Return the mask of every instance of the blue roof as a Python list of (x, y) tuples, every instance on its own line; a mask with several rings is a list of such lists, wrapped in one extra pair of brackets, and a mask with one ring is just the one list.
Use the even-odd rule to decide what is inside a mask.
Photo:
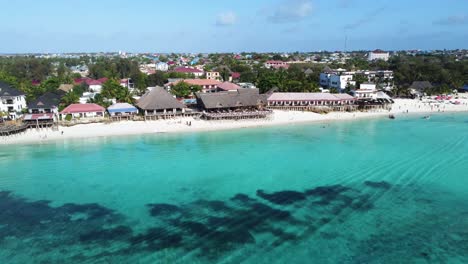
[(128, 112), (138, 112), (137, 108), (127, 103), (118, 103), (108, 107), (109, 114), (110, 113)]
[(468, 91), (468, 84), (465, 84), (462, 88), (463, 90)]

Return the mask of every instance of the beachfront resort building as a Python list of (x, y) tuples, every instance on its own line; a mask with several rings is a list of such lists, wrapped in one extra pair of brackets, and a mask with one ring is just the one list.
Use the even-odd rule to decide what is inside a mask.
[(18, 118), (22, 115), (22, 110), (26, 108), (26, 98), (25, 94), (7, 83), (0, 81), (0, 112), (1, 116), (0, 117), (13, 119), (14, 120)]
[(355, 95), (357, 99), (361, 99), (370, 98), (368, 99), (376, 98), (377, 92), (376, 85), (372, 83), (364, 83), (362, 84), (361, 84), (359, 89), (355, 90)]
[(267, 98), (268, 108), (275, 109), (318, 112), (343, 111), (353, 111), (357, 109), (356, 98), (346, 94), (315, 93), (273, 93)]
[(333, 88), (339, 91), (339, 92), (343, 92), (347, 87), (356, 87), (356, 75), (362, 76), (368, 82), (378, 83), (381, 88), (388, 91), (393, 89), (394, 85), (393, 82), (394, 76), (393, 71), (386, 70), (372, 71), (363, 70), (361, 71), (348, 71), (345, 69), (339, 69), (333, 70), (327, 67), (320, 75), (320, 86), (329, 89)]
[(186, 112), (186, 106), (182, 103), (177, 100), (174, 96), (167, 92), (164, 88), (160, 87), (155, 87), (150, 91), (149, 91), (140, 98), (137, 104), (137, 107), (144, 111), (145, 120), (150, 119), (157, 119), (161, 118), (163, 119), (177, 116), (178, 115), (184, 115)]
[(47, 113), (58, 114), (58, 109), (60, 102), (62, 98), (66, 93), (61, 90), (57, 90), (53, 92), (48, 92), (44, 94), (28, 104), (28, 112), (31, 114), (36, 114)]
[(100, 119), (104, 118), (105, 111), (107, 111), (103, 107), (96, 104), (86, 103), (88, 104), (72, 104), (67, 107), (63, 110), (60, 113), (61, 120), (65, 120), (67, 116), (70, 116), (72, 120), (79, 119)]
[(266, 104), (266, 95), (260, 94), (258, 89), (238, 89), (238, 90), (214, 93), (196, 93), (198, 108), (203, 111), (202, 118), (212, 120), (229, 119), (265, 118), (272, 112), (264, 108)]
[(410, 87), (410, 93), (415, 96), (423, 96), (424, 94), (428, 94), (433, 87), (433, 85), (428, 81), (414, 81)]
[(374, 83), (364, 83), (359, 86), (361, 87), (353, 92), (357, 100), (357, 104), (360, 110), (376, 110), (380, 109), (389, 110), (394, 102), (384, 91), (378, 89)]

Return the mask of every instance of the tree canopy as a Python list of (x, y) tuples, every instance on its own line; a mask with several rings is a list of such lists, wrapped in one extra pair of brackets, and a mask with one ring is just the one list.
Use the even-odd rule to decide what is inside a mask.
[(185, 98), (190, 96), (194, 93), (198, 92), (202, 90), (202, 87), (197, 85), (191, 85), (183, 81), (182, 81), (171, 87), (171, 90), (170, 90), (172, 94), (179, 98)]

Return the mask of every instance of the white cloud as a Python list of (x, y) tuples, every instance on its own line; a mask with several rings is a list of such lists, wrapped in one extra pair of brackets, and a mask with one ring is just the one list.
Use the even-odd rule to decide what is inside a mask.
[(305, 18), (311, 14), (313, 10), (313, 5), (311, 0), (283, 0), (279, 5), (272, 9), (269, 16), (268, 15), (268, 20), (275, 23), (282, 23), (293, 22), (301, 20)]
[(227, 12), (223, 13), (217, 14), (216, 25), (221, 26), (227, 26), (234, 25), (237, 21), (237, 17), (235, 13), (233, 12)]

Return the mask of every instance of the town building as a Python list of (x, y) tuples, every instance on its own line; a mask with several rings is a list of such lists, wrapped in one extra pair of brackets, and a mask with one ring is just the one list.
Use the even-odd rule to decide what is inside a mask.
[(289, 68), (289, 64), (285, 62), (281, 61), (274, 60), (270, 60), (266, 62), (265, 61), (264, 67), (270, 69), (287, 69)]
[(369, 52), (368, 59), (369, 61), (380, 60), (388, 61), (390, 57), (390, 56), (389, 52), (386, 52), (378, 49), (371, 52)]
[(22, 115), (22, 110), (26, 108), (26, 97), (24, 93), (7, 83), (0, 81), (0, 112), (4, 113), (0, 117), (9, 118), (14, 120), (18, 118)]
[(222, 83), (217, 85), (218, 91), (236, 91), (243, 88), (238, 85), (230, 82), (224, 82)]
[(167, 63), (163, 62), (157, 62), (159, 63), (155, 64), (154, 68), (156, 69), (154, 70), (160, 71), (164, 71), (164, 72), (169, 70), (169, 65)]
[(188, 67), (177, 67), (179, 68), (175, 68), (174, 71), (175, 72), (179, 73), (192, 74), (196, 77), (200, 77), (205, 73), (202, 70), (194, 68)]
[(241, 88), (248, 89), (255, 89), (258, 88), (254, 85), (256, 84), (244, 82), (242, 83), (237, 83)]
[(215, 80), (220, 80), (221, 78), (220, 73), (215, 71), (211, 71), (213, 72), (206, 72), (206, 79)]
[(72, 84), (61, 84), (58, 89), (59, 90), (60, 90), (66, 93), (73, 91), (74, 85)]
[(79, 79), (75, 79), (74, 81), (76, 85), (84, 84), (88, 85), (90, 91), (97, 93), (101, 93), (102, 87), (104, 83), (109, 79), (107, 78), (101, 78), (96, 80), (89, 78), (77, 78)]
[(181, 80), (174, 82), (167, 83), (165, 86), (169, 91), (172, 86), (173, 86), (177, 84), (181, 81), (182, 81), (189, 84), (190, 85), (196, 85), (202, 87), (202, 92), (205, 93), (213, 93), (218, 91), (218, 87), (221, 83), (222, 82), (216, 80), (202, 79), (183, 79), (185, 80)]

